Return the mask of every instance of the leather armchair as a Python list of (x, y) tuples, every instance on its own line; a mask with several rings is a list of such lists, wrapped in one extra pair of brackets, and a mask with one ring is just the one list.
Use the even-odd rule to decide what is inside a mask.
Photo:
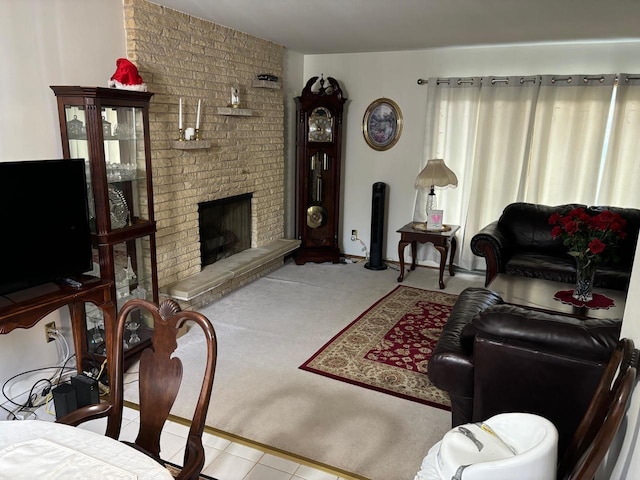
[(515, 411), (539, 414), (553, 422), (559, 432), (559, 449), (563, 452), (584, 414), (619, 337), (621, 320), (581, 320), (571, 317), (546, 313), (503, 303), (498, 295), (486, 289), (466, 289), (459, 297), (428, 364), (428, 375), (433, 384), (450, 394), (452, 406), (452, 426), (483, 420), (497, 414)]
[(594, 286), (626, 291), (629, 283), (640, 225), (640, 209), (597, 206), (589, 207), (579, 204), (570, 204), (551, 206), (527, 203), (512, 203), (505, 208), (499, 219), (486, 226), (472, 237), (470, 245), (474, 254), (485, 258), (486, 264), (485, 287), (499, 273), (539, 278), (567, 283), (575, 283), (575, 260), (568, 253), (560, 238), (554, 239), (551, 235), (552, 228), (547, 221), (554, 212), (566, 213), (573, 208), (583, 207), (594, 214), (607, 209), (619, 214), (627, 220), (626, 232), (628, 237), (619, 243), (617, 252), (619, 258), (618, 262), (603, 263), (598, 266)]

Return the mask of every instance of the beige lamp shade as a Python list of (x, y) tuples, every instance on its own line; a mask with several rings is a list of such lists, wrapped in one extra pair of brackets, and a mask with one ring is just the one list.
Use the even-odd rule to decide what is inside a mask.
[(417, 177), (415, 181), (415, 187), (420, 189), (429, 190), (435, 186), (440, 187), (445, 187), (450, 186), (455, 188), (458, 184), (458, 180), (454, 172), (447, 167), (443, 159), (429, 159), (427, 164)]
[(427, 164), (417, 177), (415, 183), (416, 188), (429, 191), (426, 202), (426, 212), (428, 217), (430, 211), (437, 209), (436, 195), (433, 187), (446, 187), (450, 186), (455, 188), (458, 184), (458, 180), (454, 172), (447, 167), (443, 159), (429, 159)]

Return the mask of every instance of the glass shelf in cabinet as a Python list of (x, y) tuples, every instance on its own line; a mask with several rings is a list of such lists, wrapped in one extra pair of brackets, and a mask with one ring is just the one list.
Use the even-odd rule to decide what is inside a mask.
[(107, 180), (108, 183), (115, 183), (127, 181), (146, 181), (146, 170), (142, 169), (138, 169), (134, 164), (122, 164), (111, 162), (106, 162)]

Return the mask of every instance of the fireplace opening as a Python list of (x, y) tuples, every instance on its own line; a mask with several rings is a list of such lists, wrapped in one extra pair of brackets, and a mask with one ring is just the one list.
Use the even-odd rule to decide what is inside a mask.
[(217, 261), (250, 248), (251, 244), (251, 204), (252, 194), (250, 193), (207, 202), (198, 203), (201, 261), (202, 268)]

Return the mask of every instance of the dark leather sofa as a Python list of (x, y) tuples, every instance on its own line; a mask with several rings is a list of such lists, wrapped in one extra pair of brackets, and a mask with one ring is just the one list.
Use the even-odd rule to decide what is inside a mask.
[(628, 289), (640, 224), (640, 210), (628, 208), (587, 206), (578, 204), (569, 204), (554, 206), (526, 203), (512, 203), (505, 208), (499, 219), (489, 224), (472, 237), (471, 246), (473, 254), (486, 258), (486, 272), (485, 285), (489, 285), (492, 279), (499, 273), (531, 277), (570, 283), (575, 283), (575, 260), (566, 253), (567, 249), (560, 238), (554, 239), (551, 235), (552, 226), (548, 222), (550, 216), (555, 212), (565, 213), (576, 207), (583, 207), (594, 214), (607, 209), (619, 214), (627, 220), (626, 229), (627, 237), (619, 242), (617, 253), (620, 262), (601, 263), (597, 268), (594, 286), (624, 291)]
[(581, 320), (567, 316), (549, 314), (504, 303), (496, 293), (484, 288), (466, 288), (458, 298), (428, 363), (428, 375), (432, 383), (449, 394), (452, 406), (452, 426), (484, 420), (496, 414), (515, 411), (539, 414), (551, 420), (559, 431), (559, 448), (564, 451), (585, 412), (620, 334), (621, 320)]

